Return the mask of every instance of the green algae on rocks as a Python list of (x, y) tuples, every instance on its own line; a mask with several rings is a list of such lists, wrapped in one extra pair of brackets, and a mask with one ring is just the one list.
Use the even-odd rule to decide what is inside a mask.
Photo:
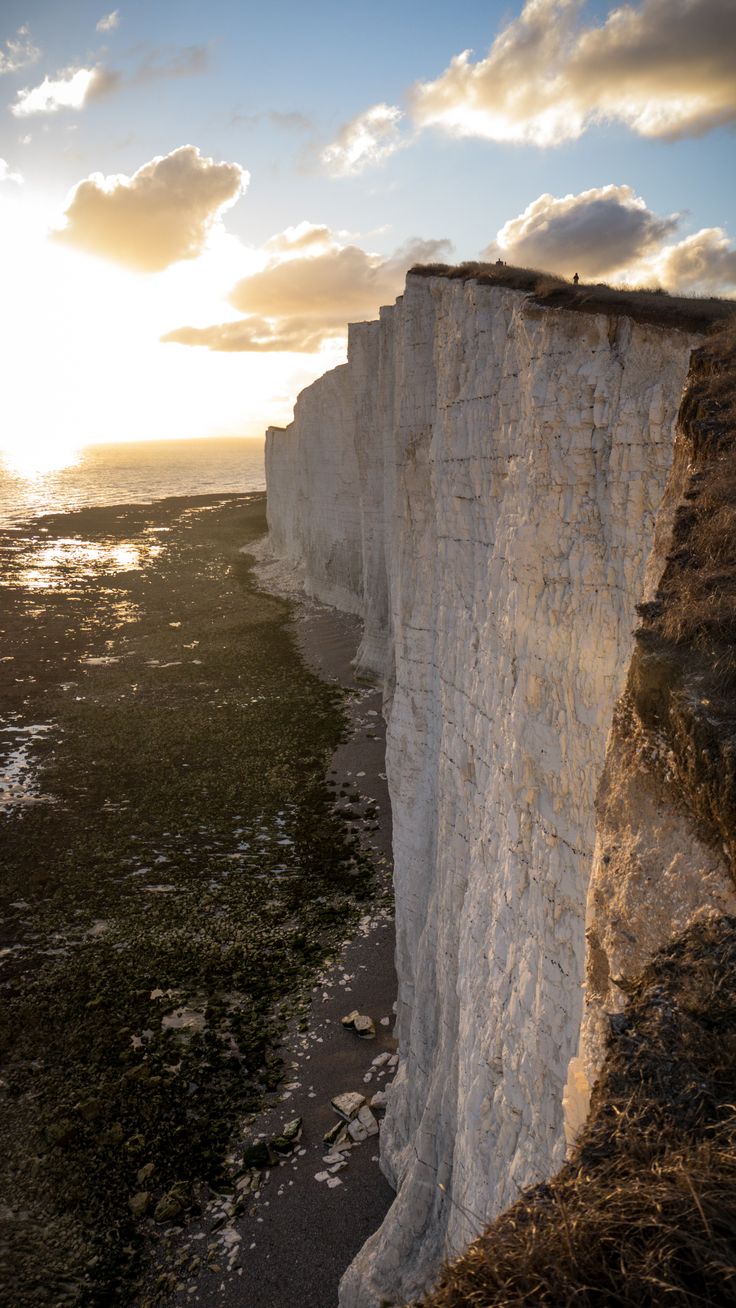
[[(341, 691), (319, 681), (303, 663), (288, 627), (289, 606), (257, 590), (243, 546), (265, 531), (265, 496), (213, 496), (59, 515), (0, 539), (4, 566), (3, 642), (13, 674), (3, 684), (0, 768), (26, 740), (17, 798), (0, 813), (4, 869), (2, 885), (2, 1097), (3, 1243), (14, 1245), (13, 1304), (121, 1302), (130, 1290), (150, 1231), (196, 1209), (205, 1182), (217, 1184), (234, 1127), (282, 1078), (276, 1042), (319, 967), (371, 894), (373, 867), (325, 782), (326, 763), (345, 730)], [(49, 729), (25, 738), (22, 730), (39, 723)]]

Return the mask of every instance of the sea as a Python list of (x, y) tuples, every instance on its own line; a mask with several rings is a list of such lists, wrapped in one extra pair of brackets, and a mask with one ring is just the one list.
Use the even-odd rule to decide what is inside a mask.
[(143, 503), (167, 497), (265, 490), (264, 438), (233, 438), (170, 440), (90, 445), (71, 456), (67, 466), (21, 474), (0, 456), (0, 526), (9, 527), (47, 513), (56, 513), (106, 505)]

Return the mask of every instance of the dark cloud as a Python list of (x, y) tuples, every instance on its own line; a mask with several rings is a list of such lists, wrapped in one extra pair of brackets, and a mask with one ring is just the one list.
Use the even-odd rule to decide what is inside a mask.
[(531, 203), (523, 213), (507, 222), (500, 230), (496, 240), (482, 254), (491, 261), (500, 256), (508, 262), (568, 275), (575, 271), (587, 278), (610, 276), (637, 263), (661, 245), (676, 230), (677, 216), (661, 217), (654, 213), (629, 185), (610, 185), (560, 197), (544, 194)]

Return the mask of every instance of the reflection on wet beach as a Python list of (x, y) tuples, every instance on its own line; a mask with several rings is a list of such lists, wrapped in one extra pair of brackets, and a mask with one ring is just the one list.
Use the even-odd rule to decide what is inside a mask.
[(42, 794), (35, 759), (34, 747), (38, 738), (46, 736), (52, 729), (52, 724), (8, 725), (0, 726), (0, 813), (16, 806), (42, 802), (53, 802), (53, 796)]
[(162, 546), (146, 542), (89, 541), (77, 538), (60, 538), (47, 543), (41, 537), (32, 537), (27, 540), (13, 540), (2, 548), (2, 568), (4, 585), (33, 592), (54, 589), (72, 589), (81, 579), (140, 569), (160, 553)]
[(227, 1184), (234, 1129), (285, 1079), (276, 1047), (287, 1022), (302, 1022), (317, 971), (362, 914), (373, 884), (373, 864), (358, 835), (362, 801), (357, 785), (340, 805), (325, 780), (325, 764), (343, 731), (342, 694), (309, 672), (295, 648), (284, 603), (257, 590), (242, 546), (265, 530), (264, 498), (212, 495), (54, 515), (0, 533), (0, 843), (3, 855), (0, 907), (0, 1048), (6, 1094), (0, 1105), (0, 1189), (13, 1197), (7, 1212), (27, 1304), (38, 1302), (39, 1284), (51, 1303), (134, 1302), (134, 1281), (161, 1230), (145, 1216), (176, 1193), (177, 1211), (188, 1212), (211, 1187)]

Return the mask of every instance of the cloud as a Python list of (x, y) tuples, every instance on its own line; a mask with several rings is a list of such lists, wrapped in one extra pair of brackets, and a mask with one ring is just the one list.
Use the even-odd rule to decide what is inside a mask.
[(39, 86), (20, 90), (10, 112), (17, 117), (54, 113), (61, 109), (82, 109), (92, 100), (126, 87), (143, 85), (156, 80), (176, 79), (198, 75), (207, 70), (209, 55), (206, 46), (189, 46), (180, 48), (162, 47), (151, 50), (132, 73), (124, 75), (99, 64), (91, 68), (71, 67), (61, 71), (53, 78), (46, 77)]
[(40, 50), (34, 46), (29, 37), (29, 29), (25, 25), (18, 30), (15, 38), (8, 38), (0, 48), (0, 75), (13, 73), (36, 62), (40, 56)]
[(373, 106), (344, 124), (333, 141), (321, 151), (320, 159), (327, 171), (337, 176), (353, 175), (365, 168), (382, 162), (408, 142), (401, 136), (399, 125), (404, 115), (398, 107), (381, 103)]
[(676, 244), (664, 247), (654, 265), (654, 270), (660, 283), (668, 289), (705, 294), (729, 295), (736, 291), (736, 249), (732, 246), (726, 233), (721, 227), (703, 229)]
[(63, 109), (81, 109), (90, 99), (98, 97), (116, 88), (119, 82), (119, 75), (97, 66), (92, 68), (70, 68), (63, 70), (53, 79), (47, 76), (41, 84), (33, 88), (24, 88), (18, 91), (16, 103), (11, 106), (11, 113), (16, 117), (21, 118), (37, 114), (51, 114)]
[(312, 121), (305, 115), (296, 111), (285, 112), (273, 110), (268, 110), (248, 114), (234, 113), (231, 119), (232, 124), (236, 125), (255, 126), (263, 122), (269, 122), (275, 126), (288, 131), (311, 131), (313, 127)]
[(20, 173), (11, 172), (6, 160), (0, 157), (0, 183), (7, 182), (11, 182), (19, 185), (23, 183), (23, 177)]
[(523, 213), (505, 223), (494, 242), (482, 253), (486, 259), (500, 258), (517, 265), (536, 267), (570, 276), (576, 270), (585, 278), (601, 278), (615, 274), (632, 266), (661, 246), (662, 242), (676, 230), (678, 216), (660, 217), (627, 185), (609, 185), (562, 197), (543, 194), (527, 206)]
[(183, 78), (199, 75), (206, 71), (209, 63), (209, 51), (206, 46), (193, 45), (179, 48), (171, 47), (159, 47), (149, 51), (135, 72), (127, 80), (127, 84), (140, 85), (151, 81)]
[(473, 63), (469, 49), (456, 56), (436, 80), (415, 85), (410, 98), (411, 114), (419, 127), (438, 126), (460, 136), (548, 146), (579, 137), (592, 123), (621, 122), (643, 137), (672, 138), (699, 134), (736, 120), (736, 27), (732, 0), (646, 0), (612, 9), (603, 24), (585, 27), (578, 21), (584, 0), (527, 0), (520, 15), (497, 35), (487, 56)]
[(65, 213), (66, 226), (53, 235), (58, 240), (140, 272), (157, 272), (178, 261), (197, 257), (203, 250), (213, 225), (246, 189), (250, 176), (237, 164), (202, 157), (194, 145), (185, 145), (164, 156), (158, 156), (141, 167), (132, 177), (121, 175), (106, 177), (97, 173), (76, 185)]
[(103, 33), (117, 29), (120, 22), (120, 13), (117, 9), (99, 19), (96, 25), (96, 31)]
[(335, 235), (327, 225), (316, 225), (304, 220), (302, 223), (288, 227), (267, 240), (264, 248), (270, 255), (295, 256), (308, 252), (316, 254), (336, 249)]
[(370, 253), (354, 245), (343, 245), (328, 227), (302, 222), (270, 238), (263, 248), (268, 260), (264, 268), (237, 283), (230, 296), (232, 306), (249, 316), (243, 320), (201, 328), (181, 327), (162, 338), (168, 342), (204, 346), (217, 351), (274, 351), (314, 352), (328, 340), (344, 336), (347, 322), (375, 318), (381, 304), (390, 303), (402, 292), (407, 269), (417, 262), (430, 262), (447, 256), (451, 248), (448, 240), (411, 240), (389, 257)]
[(319, 247), (319, 253), (274, 260), (266, 268), (238, 282), (230, 298), (234, 307), (242, 312), (270, 317), (297, 315), (312, 319), (353, 320), (374, 317), (380, 305), (393, 301), (402, 290), (406, 271), (413, 263), (432, 261), (447, 253), (450, 242), (413, 240), (389, 257), (371, 254), (354, 245), (341, 246), (336, 240), (326, 249)]
[(318, 323), (298, 318), (285, 319), (275, 323), (262, 318), (252, 317), (247, 319), (202, 328), (182, 327), (162, 336), (161, 342), (203, 346), (215, 352), (284, 352), (315, 353), (329, 339), (344, 336), (345, 323), (341, 320), (330, 323)]
[(673, 292), (728, 295), (736, 289), (736, 252), (723, 228), (706, 228), (675, 242), (670, 242), (681, 221), (679, 215), (659, 216), (627, 185), (611, 185), (561, 197), (544, 194), (532, 201), (522, 213), (506, 222), (480, 256), (485, 259), (532, 267), (570, 277), (576, 270), (584, 280), (604, 280), (620, 284), (658, 285)]

